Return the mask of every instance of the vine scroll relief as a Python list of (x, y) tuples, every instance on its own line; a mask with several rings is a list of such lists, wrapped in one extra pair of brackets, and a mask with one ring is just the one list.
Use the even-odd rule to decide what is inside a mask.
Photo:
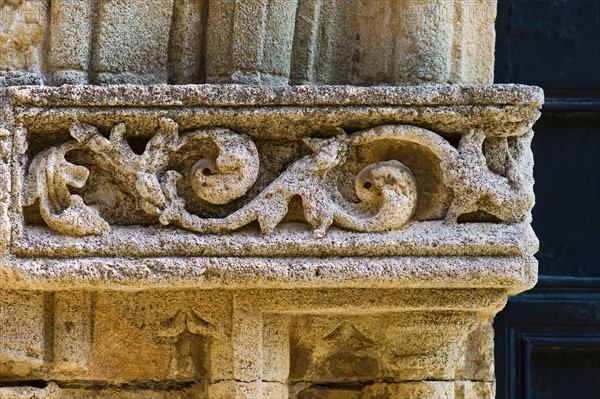
[[(362, 232), (376, 232), (400, 229), (412, 221), (442, 219), (453, 224), (463, 214), (480, 211), (492, 215), (503, 222), (516, 222), (525, 219), (533, 204), (533, 195), (530, 184), (526, 183), (506, 145), (507, 176), (496, 175), (489, 169), (483, 151), (484, 131), (474, 129), (464, 134), (457, 149), (439, 135), (418, 127), (402, 125), (385, 125), (348, 134), (340, 130), (337, 136), (325, 139), (305, 138), (302, 144), (306, 151), (244, 203), (223, 217), (203, 216), (189, 209), (190, 195), (215, 206), (225, 206), (247, 195), (258, 182), (261, 171), (261, 158), (255, 142), (247, 135), (224, 128), (208, 128), (180, 134), (178, 123), (168, 118), (160, 118), (158, 130), (139, 155), (128, 143), (125, 124), (112, 126), (108, 139), (96, 127), (82, 122), (73, 124), (70, 129), (71, 140), (38, 153), (31, 162), (26, 179), (23, 206), (39, 206), (39, 214), (50, 229), (71, 236), (101, 235), (111, 231), (111, 224), (76, 191), (88, 183), (90, 171), (87, 167), (69, 162), (69, 152), (87, 151), (93, 159), (94, 165), (104, 171), (121, 189), (134, 199), (136, 208), (163, 225), (171, 225), (200, 233), (228, 233), (256, 221), (263, 233), (270, 234), (289, 212), (290, 203), (298, 197), (301, 201), (303, 218), (312, 226), (314, 237), (323, 237), (331, 226)], [(181, 188), (183, 183), (191, 189), (183, 196)], [(199, 151), (208, 146), (215, 151)], [(354, 186), (347, 184), (354, 175)], [(185, 169), (173, 166), (186, 164)]]

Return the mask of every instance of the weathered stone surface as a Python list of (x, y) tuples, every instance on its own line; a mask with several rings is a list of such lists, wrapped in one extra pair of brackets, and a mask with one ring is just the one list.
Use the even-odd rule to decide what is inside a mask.
[[(298, 134), (302, 135), (282, 148), (279, 141), (255, 142), (251, 140), (276, 140), (283, 137), (283, 132), (296, 127), (298, 115), (269, 114), (270, 98), (261, 96), (252, 103), (266, 108), (260, 117), (249, 114), (243, 117), (239, 109), (232, 131), (213, 130), (206, 120), (195, 123), (205, 127), (180, 136), (179, 130), (195, 128), (189, 114), (149, 119), (146, 113), (129, 113), (120, 115), (115, 113), (94, 116), (104, 124), (68, 123), (73, 117), (91, 119), (88, 110), (60, 112), (52, 117), (35, 107), (27, 107), (19, 116), (25, 123), (30, 134), (37, 130), (51, 128), (47, 124), (52, 120), (54, 134), (62, 134), (61, 125), (75, 139), (50, 148), (35, 157), (26, 180), (26, 206), (40, 197), (42, 219), (73, 236), (96, 235), (108, 231), (106, 220), (81, 204), (82, 198), (60, 191), (50, 197), (43, 175), (44, 165), (57, 165), (50, 173), (55, 184), (83, 188), (89, 175), (88, 169), (66, 161), (65, 156), (72, 151), (91, 151), (101, 169), (110, 173), (110, 166), (117, 165), (122, 171), (112, 177), (139, 202), (138, 207), (149, 217), (159, 216), (162, 224), (177, 223), (188, 229), (207, 233), (234, 230), (256, 219), (260, 222), (263, 232), (272, 230), (288, 211), (287, 204), (295, 194), (303, 200), (304, 216), (315, 229), (315, 235), (323, 236), (331, 223), (350, 230), (373, 231), (396, 229), (405, 224), (414, 212), (417, 220), (440, 218), (450, 205), (446, 219), (455, 221), (460, 215), (481, 211), (506, 222), (524, 221), (532, 205), (531, 184), (527, 177), (529, 170), (521, 171), (520, 159), (514, 158), (504, 137), (504, 177), (489, 170), (483, 142), (488, 136), (497, 142), (503, 136), (517, 137), (528, 131), (536, 116), (536, 110), (525, 106), (520, 109), (498, 108), (486, 101), (487, 88), (467, 88), (447, 92), (450, 98), (475, 92), (474, 103), (481, 102), (480, 114), (460, 116), (452, 131), (442, 118), (456, 115), (463, 109), (437, 105), (445, 99), (426, 100), (430, 90), (399, 90), (394, 110), (396, 123), (347, 134), (345, 130), (356, 130), (367, 124), (390, 121), (374, 115), (357, 123), (352, 109), (341, 108), (327, 114), (337, 116)], [(191, 187), (202, 200), (221, 205), (243, 195), (255, 182), (259, 163), (268, 173), (253, 186), (262, 190), (250, 203), (252, 192), (232, 204), (247, 204), (227, 217), (215, 209), (204, 210), (224, 219), (199, 219), (185, 211), (182, 206), (206, 207), (200, 202), (193, 203), (180, 192), (184, 179), (191, 179)], [(421, 200), (416, 206), (408, 200), (403, 214), (397, 203), (394, 216), (386, 211), (394, 201), (403, 201), (385, 181), (414, 180)], [(357, 174), (357, 188), (339, 186), (339, 195), (353, 201), (362, 200), (357, 213), (379, 207), (379, 211), (371, 219), (352, 214), (352, 205), (342, 205), (328, 186), (331, 180), (346, 181), (349, 173)], [(332, 89), (333, 97), (328, 91), (314, 93), (317, 106), (307, 102), (302, 120), (307, 120), (306, 111), (318, 112), (324, 109), (319, 103), (345, 93), (345, 89)], [(148, 134), (153, 135), (142, 155), (135, 154), (127, 140), (132, 140), (128, 124), (140, 140), (149, 140)], [(183, 154), (187, 146), (202, 146), (202, 140), (212, 141), (199, 160)], [(416, 122), (412, 107), (398, 102), (405, 99), (409, 104), (413, 101), (429, 104), (430, 109)], [(78, 214), (84, 212), (89, 223), (84, 231), (68, 226)], [(276, 153), (286, 148), (291, 152), (287, 159), (268, 157), (269, 145), (279, 146)], [(52, 214), (47, 207), (69, 202), (72, 210), (60, 216)], [(303, 89), (274, 92), (293, 104)], [(36, 95), (18, 91), (15, 95), (18, 102), (38, 102)], [(399, 173), (404, 168), (407, 178), (398, 176), (378, 183), (377, 176)], [(498, 119), (512, 120), (512, 125), (503, 124), (504, 131), (498, 132), (486, 127), (497, 126)], [(382, 204), (376, 206), (370, 193), (387, 193)], [(257, 212), (268, 203), (279, 208), (266, 218), (265, 211)], [(396, 151), (398, 158), (389, 162), (381, 157), (385, 152)], [(227, 123), (227, 109), (223, 109), (223, 115), (211, 122), (215, 124)], [(240, 101), (256, 90), (239, 88)], [(331, 138), (316, 140), (306, 138), (316, 134), (328, 134)], [(261, 127), (267, 122), (275, 127), (266, 135)], [(99, 131), (107, 128), (111, 130), (109, 139), (103, 138)], [(64, 90), (76, 102), (81, 93)], [(379, 109), (377, 97), (365, 105)], [(473, 182), (466, 184), (465, 173), (474, 173)], [(415, 122), (437, 131), (406, 125)], [(127, 103), (127, 98), (135, 93), (117, 93)], [(518, 152), (525, 160), (525, 167), (530, 165), (528, 155)], [(185, 169), (186, 162), (194, 162), (194, 169)], [(425, 163), (433, 172), (421, 172)], [(485, 204), (479, 200), (482, 195), (490, 198)], [(282, 164), (295, 160), (285, 171)], [(316, 202), (327, 205), (319, 209), (313, 206)], [(460, 139), (458, 151), (451, 145)], [(114, 118), (115, 124), (106, 123), (106, 118)], [(159, 127), (143, 133), (158, 122)], [(209, 86), (201, 91), (211, 95)], [(499, 91), (500, 102), (503, 96), (503, 86)], [(281, 175), (273, 180), (269, 173)], [(450, 198), (450, 189), (454, 192), (454, 202)], [(224, 188), (222, 192), (215, 191), (221, 184)], [(109, 94), (101, 89), (99, 95)]]
[(378, 1), (318, 0), (167, 0), (151, 3), (141, 1), (59, 0), (48, 2), (37, 0), (10, 1), (0, 3), (3, 23), (0, 32), (0, 70), (34, 73), (28, 79), (19, 79), (13, 74), (0, 72), (0, 85), (13, 85), (26, 81), (37, 84), (43, 80), (53, 84), (175, 83), (179, 84), (213, 82), (278, 85), (293, 84), (343, 84), (366, 85), (452, 83), (492, 83), (496, 0), (382, 0)]
[(450, 82), (488, 83), (493, 82), (495, 37), (495, 24), (497, 5), (497, 0), (454, 0), (454, 14), (452, 56), (452, 67), (450, 77)]
[(11, 71), (15, 70), (37, 74), (41, 72), (42, 56), (43, 50), (42, 46), (47, 27), (47, 1), (39, 0), (9, 0), (0, 2), (0, 86), (15, 84), (21, 84), (14, 74), (6, 74), (2, 71)]
[(461, 360), (457, 365), (456, 373), (458, 378), (482, 382), (494, 382), (494, 331), (491, 319), (485, 319), (479, 321), (478, 325), (461, 344), (460, 355)]
[(7, 388), (0, 388), (0, 399), (95, 399), (99, 398), (114, 399), (206, 399), (206, 388), (199, 384), (183, 388), (152, 388), (149, 384), (137, 386), (133, 385), (123, 385), (107, 387), (97, 387), (89, 389), (82, 387), (61, 387), (51, 381), (46, 388), (25, 387)]
[(495, 382), (471, 381), (455, 381), (455, 399), (467, 399), (490, 398), (494, 398), (496, 393), (495, 388)]
[(325, 385), (319, 385), (311, 386), (307, 388), (298, 386), (290, 394), (290, 399), (371, 399), (390, 398), (423, 399), (435, 399), (439, 398), (450, 399), (454, 399), (459, 397), (454, 395), (454, 387), (451, 382), (441, 381), (425, 381), (421, 382), (385, 383), (378, 383), (368, 384), (364, 386), (348, 384), (347, 386), (343, 386), (333, 387)]
[(173, 8), (173, 0), (166, 0), (152, 3), (141, 0), (133, 0), (125, 2), (116, 0), (99, 1), (98, 18), (98, 25), (95, 39), (97, 41), (94, 59), (97, 74), (95, 79), (98, 84), (134, 83), (141, 84), (161, 83), (167, 81), (167, 48)]
[[(504, 306), (507, 296), (524, 290), (535, 282), (537, 240), (528, 223), (533, 203), (530, 150), (531, 130), (543, 98), (540, 90), (517, 85), (408, 87), (398, 88), (315, 87), (276, 88), (208, 85), (204, 86), (22, 87), (2, 91), (1, 183), (11, 191), (0, 198), (3, 214), (0, 276), (8, 307), (34, 308), (36, 316), (30, 320), (35, 345), (28, 353), (18, 329), (5, 330), (11, 343), (0, 347), (4, 361), (0, 380), (57, 381), (45, 388), (5, 390), (5, 397), (92, 397), (92, 391), (135, 398), (156, 390), (158, 397), (235, 398), (271, 397), (276, 398), (493, 397), (491, 316)], [(3, 314), (10, 324), (19, 316)]]
[[(447, 83), (492, 83), (495, 0), (231, 0), (162, 0), (158, 2), (102, 0), (0, 0), (0, 86), (76, 84), (57, 87), (11, 87), (0, 90), (0, 398), (361, 398), (492, 398), (494, 394), (492, 316), (504, 306), (507, 297), (535, 284), (537, 240), (530, 227), (533, 192), (532, 128), (544, 98), (541, 89), (516, 85), (451, 85)], [(116, 84), (197, 83), (241, 83), (249, 85), (84, 86)], [(419, 85), (402, 87), (294, 86), (288, 84)]]
[(206, 81), (206, 67), (203, 61), (206, 53), (206, 38), (209, 0), (174, 0), (173, 16), (171, 26), (168, 52), (169, 83), (178, 84), (190, 84)]
[(96, 10), (94, 0), (56, 0), (51, 2), (50, 13), (52, 23), (50, 25), (50, 38), (48, 62), (49, 66), (53, 71), (53, 83), (57, 85), (66, 84), (88, 84), (88, 74), (91, 60), (93, 25), (94, 14)]
[(85, 376), (89, 369), (91, 357), (94, 316), (95, 309), (91, 309), (96, 303), (96, 298), (94, 294), (84, 291), (62, 291), (54, 293), (53, 302), (53, 328), (53, 349), (52, 353), (53, 359), (53, 375), (63, 375), (69, 378)]
[[(287, 84), (290, 71), (290, 56), (292, 49), (295, 11), (297, 0), (251, 0), (240, 2), (233, 2), (225, 0), (212, 0), (210, 4), (210, 9), (207, 26), (206, 77), (208, 82), (219, 82), (249, 84)], [(248, 41), (248, 36), (253, 36), (256, 40)]]
[(46, 308), (53, 295), (40, 292), (34, 292), (10, 290), (1, 290), (0, 295), (0, 380), (11, 379), (22, 380), (35, 379), (37, 374), (44, 373), (48, 345), (52, 339), (45, 334), (46, 324)]
[[(460, 376), (453, 371), (461, 352), (461, 344), (475, 325), (475, 314), (495, 312), (503, 306), (506, 295), (503, 290), (378, 290), (362, 289), (200, 291), (196, 290), (123, 292), (119, 291), (91, 292), (77, 291), (43, 294), (15, 297), (13, 292), (2, 292), (13, 310), (18, 303), (36, 308), (40, 316), (29, 319), (28, 330), (53, 331), (52, 339), (41, 343), (35, 368), (28, 368), (21, 378), (58, 381), (45, 388), (19, 388), (0, 391), (0, 397), (52, 398), (93, 397), (93, 392), (112, 397), (170, 397), (217, 398), (353, 397), (366, 398), (393, 397), (453, 397), (448, 394), (455, 386), (452, 380)], [(456, 390), (471, 396), (490, 388), (484, 384), (461, 380), (456, 385)], [(14, 380), (16, 376), (3, 369), (0, 379)], [(20, 341), (11, 335), (10, 343), (17, 346)], [(13, 352), (7, 347), (3, 347), (3, 356)], [(423, 378), (443, 381), (413, 382)], [(29, 334), (23, 337), (30, 344), (34, 342)], [(16, 362), (3, 362), (15, 370)], [(376, 382), (362, 386), (364, 380)]]
[(347, 317), (300, 317), (292, 324), (290, 380), (297, 381), (356, 382), (385, 380), (390, 381), (450, 380), (454, 378), (454, 372), (449, 365), (454, 364), (457, 354), (456, 340), (472, 328), (474, 314), (454, 312), (434, 312), (430, 310), (427, 314), (415, 312), (381, 314), (376, 316)]

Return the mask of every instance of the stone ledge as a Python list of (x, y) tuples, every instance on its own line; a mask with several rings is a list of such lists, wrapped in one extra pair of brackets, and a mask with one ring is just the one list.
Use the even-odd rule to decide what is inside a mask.
[(406, 106), (481, 105), (500, 106), (507, 105), (540, 108), (544, 100), (544, 93), (539, 87), (515, 84), (471, 85), (376, 86), (372, 87), (319, 85), (315, 86), (252, 86), (229, 84), (205, 84), (203, 85), (162, 85), (140, 86), (136, 85), (92, 86), (80, 86), (66, 85), (58, 87), (32, 86), (12, 87), (6, 90), (16, 105), (28, 106), (77, 107), (177, 107), (200, 106), (231, 107), (262, 106), (348, 106), (352, 105), (365, 106), (397, 105)]
[(430, 257), (312, 258), (290, 258), (175, 257), (167, 258), (18, 259), (6, 260), (0, 263), (0, 274), (5, 288), (19, 288), (45, 290), (61, 289), (67, 286), (71, 288), (118, 289), (163, 288), (218, 288), (222, 289), (249, 288), (379, 287), (384, 288), (507, 288), (512, 295), (530, 288), (535, 284), (537, 276), (537, 261), (532, 257)]
[(232, 235), (198, 234), (174, 229), (157, 227), (117, 226), (107, 235), (78, 238), (58, 235), (42, 227), (27, 227), (23, 232), (22, 238), (13, 244), (12, 254), (24, 258), (61, 258), (106, 256), (117, 257), (157, 257), (178, 256), (241, 257), (305, 257), (428, 256), (529, 256), (537, 252), (538, 242), (530, 224), (518, 223), (510, 225), (483, 223), (449, 224), (437, 221), (425, 221), (409, 225), (400, 230), (367, 234), (337, 229), (331, 229), (326, 238), (314, 238), (307, 226), (299, 223), (286, 223), (275, 229), (272, 235), (264, 235), (252, 228), (241, 229)]

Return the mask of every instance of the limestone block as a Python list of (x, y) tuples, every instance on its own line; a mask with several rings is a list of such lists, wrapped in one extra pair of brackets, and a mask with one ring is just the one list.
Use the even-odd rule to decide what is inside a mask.
[(48, 65), (53, 71), (53, 83), (57, 85), (64, 84), (87, 84), (91, 58), (93, 40), (92, 36), (96, 6), (94, 0), (57, 0), (50, 3), (50, 32), (48, 60)]
[(205, 68), (207, 21), (209, 0), (174, 0), (173, 16), (169, 46), (169, 83), (182, 84), (200, 83), (205, 81)]
[(41, 0), (12, 0), (0, 2), (0, 71), (11, 70), (18, 70), (39, 73), (42, 62), (42, 44), (46, 33), (47, 15), (47, 1)]
[(228, 82), (246, 84), (287, 84), (289, 78), (292, 46), (294, 32), (295, 12), (298, 0), (212, 0), (210, 4), (207, 29), (206, 74), (207, 82)]
[(65, 375), (71, 378), (75, 377), (84, 378), (88, 370), (92, 345), (92, 326), (93, 322), (92, 305), (92, 299), (96, 297), (89, 292), (79, 291), (63, 291), (54, 294), (53, 347), (53, 375)]
[(360, 399), (393, 398), (420, 399), (431, 399), (435, 398), (454, 399), (454, 387), (453, 383), (446, 381), (421, 381), (417, 382), (406, 382), (398, 384), (374, 384), (365, 388)]
[(45, 388), (26, 387), (6, 388), (0, 388), (0, 399), (93, 399), (97, 398), (116, 399), (207, 399), (206, 392), (203, 386), (195, 385), (184, 388), (169, 388), (160, 390), (144, 387), (137, 388), (125, 387), (115, 387), (103, 388), (97, 387), (90, 389), (72, 387), (66, 388), (61, 388), (56, 384), (52, 382)]
[(166, 293), (154, 292), (132, 294), (116, 292), (96, 295), (94, 310), (94, 322), (93, 339), (90, 355), (89, 370), (84, 378), (121, 381), (130, 380), (155, 380), (186, 381), (209, 380), (212, 367), (217, 370), (222, 369), (222, 365), (212, 364), (213, 360), (224, 362), (227, 358), (211, 358), (212, 345), (214, 341), (229, 339), (231, 328), (230, 324), (231, 300), (226, 293), (175, 292)]
[(495, 0), (468, 1), (464, 0), (350, 1), (343, 0), (327, 1), (302, 0), (298, 4), (292, 60), (291, 81), (295, 84), (352, 84), (356, 85), (401, 84), (424, 84), (438, 82), (492, 83), (493, 69)]
[(268, 309), (262, 309), (257, 312), (248, 312), (239, 300), (239, 296), (245, 296), (249, 302), (254, 300), (253, 292), (247, 294), (243, 293), (236, 295), (236, 310), (233, 317), (233, 350), (234, 354), (233, 375), (236, 381), (243, 382), (250, 382), (258, 380), (286, 383), (288, 378), (290, 360), (289, 319), (286, 315), (262, 313)]
[(291, 390), (290, 399), (368, 399), (391, 398), (424, 399), (435, 399), (439, 398), (450, 399), (456, 398), (453, 383), (445, 381), (422, 381), (420, 382), (386, 383), (374, 383), (363, 386), (359, 385), (335, 386), (321, 385), (317, 385), (306, 388), (298, 386)]
[(263, 341), (262, 346), (263, 354), (261, 379), (268, 381), (274, 381), (286, 383), (289, 375), (290, 355), (290, 337), (289, 324), (290, 320), (288, 316), (277, 314), (268, 314), (263, 316)]
[(208, 388), (208, 397), (211, 399), (230, 399), (228, 398), (245, 399), (266, 398), (273, 399), (288, 399), (288, 389), (286, 385), (280, 383), (256, 381), (252, 382), (223, 381), (210, 385)]
[(46, 361), (51, 360), (47, 358), (49, 353), (48, 349), (49, 341), (44, 333), (47, 329), (49, 305), (51, 308), (52, 295), (41, 292), (5, 290), (3, 286), (0, 295), (0, 380), (12, 379), (21, 380), (42, 378), (45, 374)]
[(358, 382), (387, 379), (392, 381), (449, 380), (454, 379), (454, 371), (449, 365), (455, 364), (458, 353), (458, 344), (469, 332), (473, 327), (473, 314), (467, 314), (442, 312), (438, 313), (430, 311), (427, 315), (416, 313), (385, 314), (380, 316), (346, 317), (311, 317), (307, 316), (295, 319), (291, 329), (291, 350), (290, 380), (296, 381)]
[(495, 388), (495, 382), (475, 381), (456, 381), (455, 384), (455, 399), (472, 399), (487, 398), (491, 399), (496, 397)]
[(94, 57), (95, 72), (97, 72), (96, 83), (103, 84), (130, 83), (146, 84), (155, 83), (163, 83), (167, 81), (168, 42), (173, 10), (173, 0), (164, 0), (151, 2), (140, 0), (126, 1), (108, 0), (99, 2), (98, 19), (95, 38), (96, 42)]
[(465, 380), (484, 381), (494, 381), (494, 336), (493, 321), (490, 319), (479, 321), (477, 328), (472, 331), (462, 343), (460, 349), (460, 356), (461, 360), (457, 363), (458, 367), (456, 371), (457, 377)]
[(234, 362), (234, 378), (238, 381), (245, 382), (249, 382), (260, 379), (262, 372), (262, 342), (263, 324), (262, 315), (243, 312), (236, 312), (234, 315), (234, 325), (233, 329), (234, 343), (234, 353), (236, 354)]
[(497, 5), (497, 0), (454, 0), (454, 15), (455, 20), (454, 27), (452, 61), (451, 82), (478, 83), (493, 83), (494, 54), (495, 42), (495, 24)]

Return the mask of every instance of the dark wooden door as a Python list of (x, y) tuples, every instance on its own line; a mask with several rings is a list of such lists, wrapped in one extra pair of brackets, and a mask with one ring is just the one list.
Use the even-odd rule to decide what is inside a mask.
[(496, 318), (496, 357), (497, 399), (515, 398), (570, 399), (600, 398), (600, 0), (499, 0), (497, 22), (496, 83), (515, 82), (541, 86), (545, 90), (546, 99), (541, 118), (534, 127), (535, 187), (537, 201), (533, 214), (533, 225), (541, 243), (537, 258), (539, 262), (539, 282), (533, 290), (510, 299), (506, 308)]

